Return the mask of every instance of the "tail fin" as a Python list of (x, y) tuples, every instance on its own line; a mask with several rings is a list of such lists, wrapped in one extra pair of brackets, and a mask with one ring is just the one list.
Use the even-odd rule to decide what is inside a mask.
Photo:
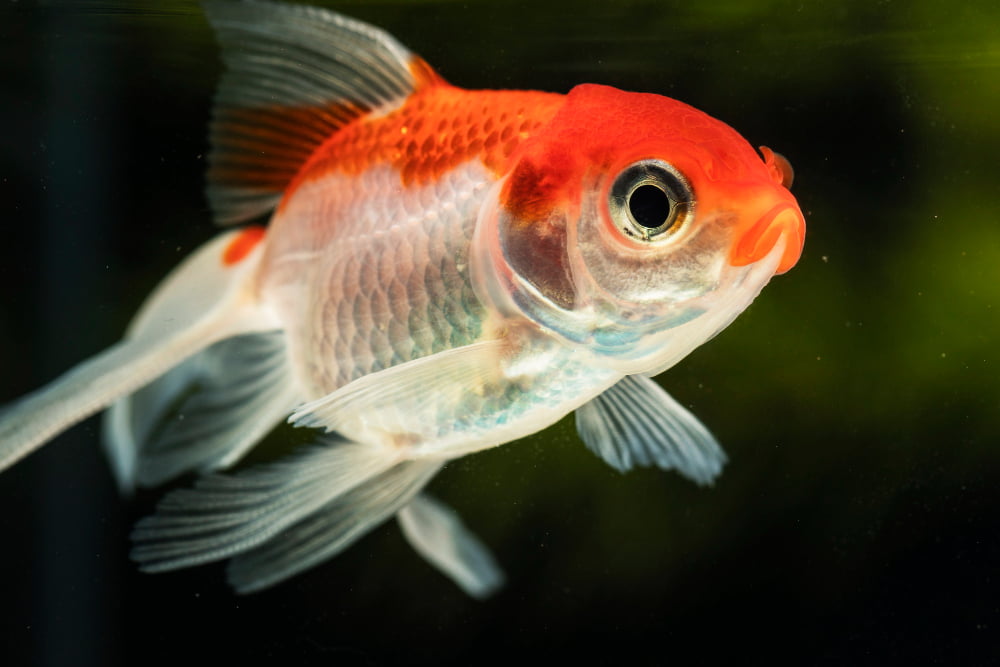
[(416, 460), (401, 462), (372, 479), (331, 500), (316, 513), (307, 517), (256, 548), (236, 555), (227, 566), (227, 580), (238, 593), (250, 593), (269, 587), (335, 556), (407, 505), (442, 467), (442, 461)]
[(187, 471), (209, 472), (232, 465), (252, 446), (291, 412), (300, 399), (288, 367), (284, 332), (274, 332), (240, 335), (219, 342), (191, 357), (139, 391), (116, 402), (105, 414), (103, 434), (106, 448), (122, 491), (129, 492), (135, 485), (155, 486)]
[(156, 515), (140, 521), (132, 535), (136, 545), (132, 555), (144, 571), (157, 572), (233, 557), (229, 570), (230, 581), (240, 593), (263, 589), (334, 555), (408, 504), (440, 468), (443, 462), (400, 460), (398, 452), (341, 440), (328, 434), (319, 443), (296, 456), (229, 475), (214, 474), (199, 480), (194, 489), (182, 489), (169, 494), (160, 504)]
[(0, 414), (0, 470), (5, 469), (65, 429), (110, 405), (113, 401), (138, 389), (208, 345), (239, 333), (276, 329), (278, 323), (253, 299), (252, 286), (262, 250), (263, 229), (249, 228), (226, 233), (206, 244), (171, 273), (150, 297), (139, 314), (128, 338), (71, 370), (45, 387), (6, 407)]

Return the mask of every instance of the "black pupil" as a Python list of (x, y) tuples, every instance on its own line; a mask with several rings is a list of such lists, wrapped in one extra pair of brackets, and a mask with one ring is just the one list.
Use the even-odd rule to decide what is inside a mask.
[(632, 192), (628, 202), (629, 209), (635, 222), (645, 228), (654, 229), (661, 227), (667, 222), (671, 212), (671, 203), (665, 192), (654, 185), (642, 185)]

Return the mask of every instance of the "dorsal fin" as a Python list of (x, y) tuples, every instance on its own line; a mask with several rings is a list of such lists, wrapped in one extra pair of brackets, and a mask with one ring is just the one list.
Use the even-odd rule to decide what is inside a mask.
[(298, 5), (210, 0), (203, 7), (219, 40), (226, 69), (216, 95), (210, 131), (212, 148), (209, 158), (207, 193), (217, 224), (234, 224), (264, 215), (277, 204), (285, 188), (313, 152), (340, 127), (373, 110), (398, 105), (417, 88), (442, 81), (431, 68), (384, 31), (327, 10)]

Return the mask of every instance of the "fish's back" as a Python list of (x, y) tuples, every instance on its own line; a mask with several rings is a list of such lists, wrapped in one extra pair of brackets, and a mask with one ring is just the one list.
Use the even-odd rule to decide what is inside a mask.
[(378, 110), (343, 127), (319, 147), (290, 184), (286, 198), (299, 186), (331, 172), (359, 175), (375, 165), (391, 165), (398, 173), (402, 187), (425, 184), (440, 179), (445, 173), (470, 160), (478, 160), (496, 177), (505, 171), (509, 158), (521, 142), (533, 135), (548, 122), (566, 99), (563, 95), (534, 91), (469, 91), (442, 83), (418, 90), (395, 108)]

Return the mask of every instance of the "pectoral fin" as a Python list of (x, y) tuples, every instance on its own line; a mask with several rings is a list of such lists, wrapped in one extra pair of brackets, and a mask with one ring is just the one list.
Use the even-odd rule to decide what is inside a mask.
[(587, 446), (610, 465), (623, 472), (635, 466), (657, 466), (664, 469), (673, 469), (699, 484), (708, 484), (718, 475), (726, 461), (726, 456), (712, 434), (687, 410), (673, 399), (652, 379), (642, 376), (628, 376), (576, 411), (577, 430)]
[(445, 419), (460, 413), (456, 410), (471, 392), (481, 392), (501, 374), (500, 359), (504, 344), (497, 339), (452, 349), (404, 363), (361, 377), (328, 395), (298, 408), (288, 420), (296, 425), (319, 428), (338, 432), (355, 441), (388, 445), (400, 444), (393, 439), (411, 434), (415, 437), (434, 436)]

